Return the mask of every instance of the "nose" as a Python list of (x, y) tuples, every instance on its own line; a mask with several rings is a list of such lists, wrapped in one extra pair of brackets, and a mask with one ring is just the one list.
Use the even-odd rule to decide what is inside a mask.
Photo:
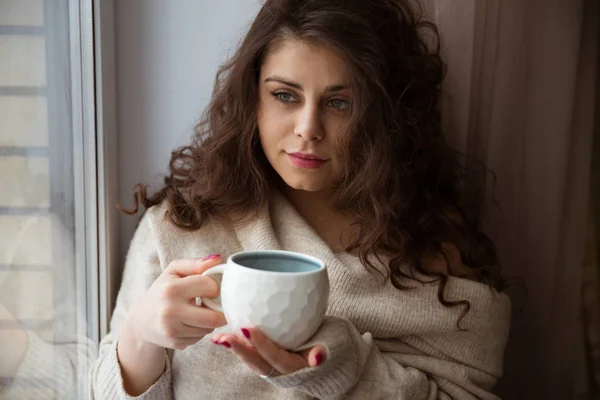
[(305, 141), (318, 141), (323, 139), (324, 131), (321, 125), (318, 106), (305, 106), (299, 114), (295, 129), (295, 135), (302, 137)]

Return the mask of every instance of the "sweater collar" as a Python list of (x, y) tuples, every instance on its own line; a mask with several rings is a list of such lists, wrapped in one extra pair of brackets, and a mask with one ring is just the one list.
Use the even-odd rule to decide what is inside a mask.
[(278, 191), (273, 191), (269, 204), (261, 210), (257, 218), (236, 230), (237, 236), (242, 248), (246, 250), (284, 250), (298, 252), (316, 257), (328, 264), (337, 260), (335, 255), (328, 246), (300, 215), (284, 196)]

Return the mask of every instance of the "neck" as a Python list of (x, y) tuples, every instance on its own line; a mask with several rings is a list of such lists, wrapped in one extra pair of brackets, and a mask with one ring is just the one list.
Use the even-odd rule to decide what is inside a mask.
[(286, 185), (281, 190), (282, 193), (301, 216), (329, 246), (335, 252), (343, 252), (350, 243), (353, 232), (351, 222), (351, 218), (337, 210), (332, 202), (333, 196), (332, 191), (325, 191), (312, 192), (294, 189)]
[(328, 191), (308, 192), (310, 191), (298, 190), (294, 189), (286, 185), (281, 192), (302, 216), (306, 214), (312, 214), (325, 218), (337, 213), (332, 203), (332, 193)]

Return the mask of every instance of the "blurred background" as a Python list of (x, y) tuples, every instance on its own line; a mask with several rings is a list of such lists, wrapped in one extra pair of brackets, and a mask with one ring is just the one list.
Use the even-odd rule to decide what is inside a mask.
[[(105, 334), (119, 284), (124, 257), (139, 217), (119, 215), (114, 204), (133, 205), (132, 186), (142, 181), (156, 188), (166, 172), (171, 150), (187, 143), (210, 96), (217, 68), (235, 48), (259, 8), (261, 0), (0, 0), (0, 398), (87, 398), (86, 368), (94, 358), (98, 341)], [(496, 242), (505, 276), (519, 276), (527, 282), (528, 295), (515, 289), (512, 334), (506, 355), (505, 374), (496, 391), (505, 399), (600, 399), (600, 236), (600, 122), (599, 3), (595, 0), (422, 0), (428, 18), (438, 24), (448, 70), (442, 107), (444, 128), (450, 145), (485, 162), (496, 173), (497, 181), (483, 176), (488, 193), (500, 206), (485, 208), (485, 229)], [(25, 365), (15, 370), (6, 367), (15, 326), (28, 332), (29, 342)]]

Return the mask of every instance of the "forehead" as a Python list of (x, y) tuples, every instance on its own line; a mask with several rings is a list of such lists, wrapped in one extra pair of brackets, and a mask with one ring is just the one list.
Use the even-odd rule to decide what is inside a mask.
[(261, 82), (266, 78), (273, 75), (281, 76), (299, 83), (304, 86), (317, 88), (324, 87), (334, 84), (349, 84), (350, 78), (347, 63), (330, 47), (324, 44), (318, 44), (296, 39), (286, 39), (275, 47), (267, 56), (261, 68)]

